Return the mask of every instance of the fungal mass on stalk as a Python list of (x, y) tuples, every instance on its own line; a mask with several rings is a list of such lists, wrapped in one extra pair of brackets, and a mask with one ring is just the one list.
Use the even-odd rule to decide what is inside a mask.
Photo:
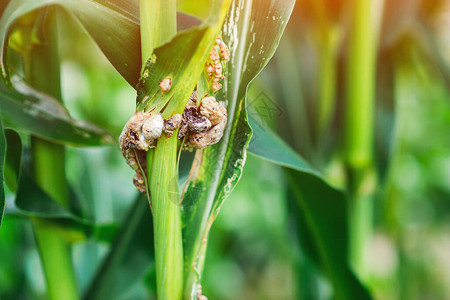
[[(182, 114), (174, 114), (165, 120), (160, 112), (145, 112), (139, 111), (134, 114), (125, 125), (119, 138), (119, 144), (127, 163), (135, 172), (133, 181), (138, 190), (145, 194), (147, 189), (145, 180), (147, 171), (146, 151), (156, 146), (158, 138), (163, 134), (170, 138), (178, 130), (176, 135), (183, 150), (202, 149), (219, 142), (223, 135), (227, 120), (227, 111), (224, 105), (218, 102), (215, 97), (206, 95), (197, 102), (197, 92), (193, 91)], [(217, 37), (205, 66), (205, 71), (210, 92), (214, 93), (223, 88), (219, 81), (224, 79), (223, 66), (229, 58), (228, 49), (220, 37)], [(166, 93), (170, 91), (172, 84), (172, 78), (163, 78), (159, 83), (159, 87), (162, 93)]]

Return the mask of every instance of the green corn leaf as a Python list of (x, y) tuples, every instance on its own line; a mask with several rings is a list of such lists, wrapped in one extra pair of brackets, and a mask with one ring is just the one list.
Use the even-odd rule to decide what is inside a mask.
[[(107, 144), (113, 144), (114, 140), (105, 132), (86, 123), (78, 122), (69, 119), (66, 111), (60, 104), (56, 104), (50, 98), (38, 93), (21, 83), (19, 93), (10, 90), (5, 86), (12, 86), (7, 66), (7, 50), (9, 29), (18, 18), (31, 11), (51, 5), (61, 7), (83, 25), (86, 30), (118, 71), (132, 86), (136, 85), (141, 69), (140, 55), (139, 10), (137, 1), (110, 0), (106, 1), (76, 0), (47, 0), (43, 1), (23, 0), (10, 2), (0, 20), (0, 46), (1, 76), (4, 80), (0, 87), (0, 110), (5, 119), (5, 125), (24, 130), (53, 141), (77, 146)], [(181, 13), (177, 15), (179, 31), (199, 23), (196, 18)], [(47, 111), (39, 107), (53, 108)]]
[[(8, 78), (7, 59), (7, 55), (8, 31), (14, 22), (18, 18), (31, 11), (50, 5), (54, 5), (62, 8), (81, 24), (96, 43), (115, 68), (127, 81), (130, 85), (134, 87), (138, 80), (141, 69), (141, 54), (139, 24), (139, 8), (138, 1), (108, 0), (44, 0), (40, 1), (28, 0), (14, 0), (8, 5), (0, 21), (0, 54), (2, 77)], [(179, 31), (199, 23), (197, 19), (184, 14), (178, 14), (177, 19)]]
[[(172, 115), (182, 113), (205, 67), (205, 63), (219, 33), (232, 0), (225, 0), (216, 2), (209, 18), (200, 26), (177, 34), (172, 40), (155, 49), (146, 62), (138, 85), (137, 110), (160, 112), (164, 106), (163, 118), (168, 118)], [(154, 213), (154, 222), (155, 234), (157, 291), (159, 298), (180, 298), (183, 290), (183, 273), (180, 213), (176, 161), (177, 141), (176, 136), (169, 139), (165, 137), (158, 141), (158, 146), (152, 158), (153, 162), (150, 188)], [(163, 94), (158, 83), (166, 78), (171, 78), (171, 90)]]
[(115, 229), (113, 225), (109, 224), (96, 224), (91, 215), (80, 203), (76, 198), (76, 194), (72, 191), (70, 197), (70, 208), (68, 209), (62, 206), (47, 193), (40, 188), (31, 175), (29, 169), (28, 164), (22, 165), (22, 150), (23, 145), (20, 137), (15, 131), (7, 129), (3, 132), (6, 139), (6, 158), (4, 166), (5, 181), (8, 185), (9, 189), (16, 194), (14, 205), (11, 207), (6, 207), (6, 214), (11, 214), (23, 216), (34, 217), (49, 218), (58, 221), (69, 239), (73, 241), (87, 237), (94, 236), (103, 241), (110, 241)]
[(6, 147), (6, 140), (5, 136), (2, 121), (0, 117), (0, 227), (3, 216), (5, 207), (5, 199), (4, 180), (4, 169), (5, 165)]
[(396, 74), (395, 69), (395, 63), (392, 55), (392, 51), (386, 51), (379, 54), (377, 70), (376, 93), (377, 100), (375, 104), (375, 152), (375, 161), (378, 172), (377, 172), (380, 182), (383, 182), (387, 174), (390, 162), (392, 157), (392, 153), (394, 142), (394, 138), (396, 118), (395, 95), (395, 78)]
[(65, 239), (70, 242), (74, 242), (91, 237), (95, 238), (100, 241), (111, 243), (117, 232), (117, 224), (113, 223), (103, 224), (97, 224), (89, 213), (79, 205), (79, 203), (74, 192), (72, 190), (70, 197), (71, 208), (66, 209), (48, 194), (39, 187), (32, 177), (27, 167), (22, 166), (20, 173), (17, 191), (14, 206), (6, 208), (6, 214), (52, 219), (53, 221), (58, 223)]
[(69, 241), (75, 241), (84, 239), (90, 236), (96, 236), (100, 233), (102, 225), (96, 224), (90, 212), (81, 206), (73, 191), (70, 192), (70, 208), (65, 208), (50, 195), (40, 188), (33, 178), (29, 169), (28, 164), (24, 164), (21, 169), (18, 183), (18, 187), (15, 199), (14, 213), (31, 217), (35, 217), (52, 219), (59, 224)]
[(268, 62), (274, 53), (294, 5), (294, 1), (265, 1), (234, 1), (222, 30), (223, 39), (229, 47), (231, 53), (226, 76), (227, 80), (222, 91), (217, 96), (218, 100), (227, 100), (228, 122), (223, 138), (219, 143), (202, 151), (197, 151), (191, 177), (183, 196), (183, 214), (184, 228), (183, 232), (185, 263), (185, 272), (187, 283), (187, 292), (193, 294), (201, 273), (206, 247), (205, 241), (211, 226), (226, 198), (240, 179), (246, 156), (246, 149), (251, 136), (251, 130), (247, 122), (247, 117), (245, 109), (245, 99), (248, 86)]
[(329, 277), (335, 290), (335, 296), (339, 299), (371, 299), (370, 295), (357, 279), (350, 269), (347, 260), (348, 245), (347, 222), (347, 197), (345, 193), (330, 186), (319, 172), (313, 168), (309, 164), (268, 128), (264, 128), (259, 124), (250, 120), (254, 133), (249, 149), (250, 153), (284, 167), (294, 197), (299, 207), (299, 215), (305, 218), (300, 222), (305, 227), (300, 229), (305, 248), (309, 255), (324, 271)]
[(148, 208), (148, 202), (143, 194), (139, 194), (124, 220), (122, 224), (121, 228), (112, 245), (111, 250), (107, 255), (97, 272), (89, 287), (85, 293), (84, 299), (115, 299), (125, 297), (128, 291), (142, 281), (142, 277), (149, 269), (154, 267), (153, 246), (153, 238), (152, 231), (153, 225), (151, 212)]
[(67, 218), (82, 222), (88, 221), (77, 210), (72, 211), (65, 208), (39, 187), (37, 183), (33, 179), (27, 168), (23, 168), (21, 171), (16, 199), (15, 203), (17, 208), (26, 215), (47, 218)]
[(82, 146), (90, 146), (106, 144), (114, 144), (114, 139), (107, 133), (103, 130), (86, 122), (76, 121), (70, 118), (66, 110), (58, 101), (47, 95), (38, 92), (22, 83), (20, 85), (20, 91), (10, 89), (2, 82), (0, 82), (0, 113), (4, 120), (5, 126), (20, 130), (23, 130), (52, 141), (71, 145)]
[[(49, 5), (56, 5), (64, 9), (83, 25), (86, 30), (117, 69), (133, 86), (136, 83), (139, 72), (140, 65), (129, 66), (128, 61), (139, 60), (140, 54), (140, 47), (132, 47), (132, 45), (139, 45), (139, 20), (134, 16), (138, 15), (138, 1), (121, 1), (117, 0), (103, 1), (77, 0), (45, 0), (41, 1), (25, 0), (16, 0), (10, 2), (4, 13), (0, 23), (0, 56), (2, 63), (2, 76), (6, 78), (8, 76), (6, 51), (8, 39), (8, 30), (15, 20), (25, 14), (39, 8)], [(128, 40), (133, 40), (133, 44), (127, 44)], [(121, 49), (120, 53), (117, 49)]]
[(5, 135), (7, 143), (6, 157), (4, 169), (5, 182), (10, 190), (13, 192), (17, 191), (18, 184), (18, 180), (20, 172), (22, 157), (22, 142), (17, 132), (13, 130), (7, 129), (5, 131)]
[(1, 1), (0, 4), (0, 17), (1, 17), (3, 13), (6, 8), (7, 5), (9, 4), (10, 0), (3, 0), (5, 1)]
[[(202, 25), (180, 33), (173, 39), (155, 50), (152, 58), (148, 59), (142, 73), (143, 74), (138, 84), (137, 110), (153, 110), (155, 107), (158, 111), (168, 103), (167, 108), (164, 110), (170, 114), (165, 117), (170, 117), (171, 114), (182, 113), (189, 98), (196, 85), (198, 79), (203, 70), (210, 51), (219, 32), (231, 0), (225, 0), (219, 10), (212, 14)], [(158, 83), (165, 78), (171, 78), (172, 84), (169, 92), (162, 94)]]
[(31, 165), (29, 159), (22, 160), (23, 144), (19, 135), (14, 130), (6, 130), (6, 139), (7, 143), (6, 152), (5, 175), (9, 177), (7, 181), (11, 190), (15, 193), (15, 211), (20, 214), (35, 217), (58, 219), (67, 219), (72, 221), (81, 225), (93, 225), (93, 221), (92, 214), (82, 207), (79, 201), (76, 200), (75, 193), (71, 191), (70, 198), (70, 208), (64, 207), (57, 201), (40, 187), (33, 177), (31, 170)]
[[(29, 12), (47, 5), (55, 5), (63, 8), (82, 24), (107, 57), (115, 67), (131, 85), (135, 85), (140, 72), (141, 65), (140, 58), (139, 13), (137, 1), (124, 1), (114, 0), (108, 1), (48, 0), (38, 2), (34, 1), (20, 0), (11, 2), (5, 11), (0, 21), (0, 54), (3, 82), (0, 87), (0, 110), (5, 119), (5, 125), (18, 129), (23, 129), (29, 132), (52, 141), (77, 146), (89, 146), (114, 143), (114, 139), (102, 130), (86, 123), (72, 121), (63, 107), (50, 98), (38, 93), (22, 83), (17, 87), (18, 91), (9, 89), (5, 86), (12, 86), (7, 66), (7, 52), (8, 30), (16, 19)], [(198, 20), (185, 14), (178, 14), (179, 29), (183, 30), (194, 24), (198, 24)]]

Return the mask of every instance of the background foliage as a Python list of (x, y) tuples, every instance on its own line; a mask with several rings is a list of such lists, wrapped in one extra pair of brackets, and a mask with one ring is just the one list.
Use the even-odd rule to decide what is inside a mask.
[[(343, 1), (321, 1), (323, 8), (312, 7), (314, 1), (298, 1), (274, 58), (250, 87), (245, 104), (253, 134), (241, 180), (223, 206), (210, 234), (203, 281), (203, 291), (211, 299), (329, 299), (335, 293), (346, 299), (362, 299), (370, 291), (375, 299), (446, 299), (450, 297), (450, 262), (447, 257), (450, 246), (450, 148), (449, 45), (447, 36), (450, 10), (449, 1), (412, 1), (405, 12), (403, 1), (386, 1), (377, 55), (376, 106), (376, 186), (373, 205), (374, 227), (361, 251), (370, 275), (358, 281), (347, 263), (348, 221), (345, 165), (342, 158), (342, 129), (345, 116), (344, 95), (349, 2)], [(73, 258), (80, 290), (89, 298), (99, 292), (120, 299), (145, 299), (155, 297), (155, 272), (152, 251), (151, 216), (145, 205), (132, 207), (137, 194), (131, 182), (133, 174), (116, 147), (77, 148), (70, 146), (66, 148), (66, 173), (77, 208), (68, 212), (30, 189), (45, 204), (30, 206), (30, 195), (17, 193), (18, 187), (30, 187), (19, 164), (30, 160), (29, 137), (21, 130), (18, 136), (13, 130), (6, 130), (0, 154), (6, 156), (5, 171), (6, 209), (0, 231), (0, 298), (11, 299), (25, 298), (44, 299), (46, 292), (39, 257), (28, 215), (36, 215), (36, 210), (52, 211), (52, 216), (64, 217), (64, 234), (74, 242)], [(71, 137), (66, 143), (88, 145), (117, 136), (134, 110), (136, 91), (122, 78), (75, 20), (66, 18), (59, 28), (63, 100), (72, 119), (87, 120), (97, 127), (80, 128), (89, 131), (96, 140), (81, 140), (82, 134)], [(328, 130), (318, 135), (317, 114), (323, 86), (320, 65), (323, 32), (331, 32), (336, 40), (331, 71), (335, 71), (335, 106)], [(181, 9), (203, 19), (207, 14), (205, 1), (189, 5), (188, 1), (179, 1)], [(8, 99), (23, 99), (1, 85), (1, 114), (12, 112), (5, 109)], [(187, 176), (190, 158), (186, 154), (186, 163), (181, 163), (180, 177)], [(101, 267), (106, 256), (112, 269)], [(8, 128), (21, 126), (3, 121)], [(11, 51), (10, 61), (18, 60)], [(105, 276), (98, 279), (99, 270)]]

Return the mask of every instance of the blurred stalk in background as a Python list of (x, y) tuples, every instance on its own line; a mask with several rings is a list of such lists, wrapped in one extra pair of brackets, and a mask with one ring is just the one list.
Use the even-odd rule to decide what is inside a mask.
[[(33, 36), (27, 50), (23, 53), (25, 78), (33, 87), (46, 93), (61, 101), (60, 72), (60, 63), (57, 43), (58, 33), (56, 18), (54, 8), (50, 8), (39, 12), (31, 17), (33, 21), (32, 28)], [(33, 216), (34, 229), (48, 289), (49, 299), (78, 299), (79, 295), (72, 260), (70, 239), (64, 236), (64, 231), (57, 222)], [(34, 178), (41, 188), (58, 202), (63, 207), (69, 209), (69, 191), (65, 174), (65, 151), (64, 146), (55, 144), (37, 137), (31, 136), (31, 159)]]
[(314, 35), (315, 48), (317, 52), (317, 76), (316, 97), (317, 105), (316, 112), (314, 116), (315, 123), (314, 130), (314, 136), (316, 140), (316, 146), (319, 152), (321, 147), (325, 146), (324, 142), (334, 118), (334, 112), (336, 108), (337, 93), (338, 57), (342, 39), (343, 28), (339, 22), (342, 12), (342, 3), (337, 2), (330, 8), (331, 2), (324, 0), (317, 1), (308, 1), (304, 2), (307, 9), (311, 10), (315, 18)]
[(346, 165), (348, 169), (348, 188), (351, 196), (350, 211), (350, 255), (351, 261), (356, 271), (362, 279), (367, 279), (369, 272), (363, 253), (373, 233), (373, 206), (375, 187), (374, 161), (375, 113), (375, 104), (376, 66), (379, 35), (381, 24), (384, 0), (355, 0), (352, 7), (352, 19), (350, 27), (346, 71), (346, 101), (344, 107), (344, 153)]

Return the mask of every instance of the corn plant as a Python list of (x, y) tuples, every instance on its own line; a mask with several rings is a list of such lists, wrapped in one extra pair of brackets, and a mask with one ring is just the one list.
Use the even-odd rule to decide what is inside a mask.
[[(95, 223), (76, 208), (76, 202), (69, 198), (70, 189), (65, 180), (64, 145), (79, 146), (114, 145), (116, 139), (95, 125), (71, 119), (62, 101), (60, 85), (60, 64), (58, 58), (58, 23), (63, 22), (61, 16), (70, 16), (79, 22), (90, 35), (120, 74), (137, 90), (136, 111), (156, 115), (160, 113), (166, 120), (173, 115), (182, 113), (192, 93), (196, 89), (199, 100), (202, 95), (214, 95), (226, 103), (228, 120), (220, 142), (203, 150), (197, 150), (190, 177), (182, 194), (178, 192), (177, 159), (181, 150), (176, 128), (171, 137), (167, 134), (159, 137), (154, 149), (147, 150), (146, 167), (138, 160), (140, 174), (145, 183), (144, 192), (152, 209), (153, 223), (147, 230), (154, 230), (157, 294), (159, 299), (201, 298), (201, 277), (209, 230), (223, 202), (240, 178), (251, 133), (245, 110), (245, 96), (248, 85), (267, 63), (275, 50), (293, 7), (293, 2), (212, 1), (209, 16), (201, 23), (187, 16), (177, 15), (175, 1), (139, 1), (39, 1), (14, 1), (4, 6), (1, 20), (2, 102), (1, 107), (3, 123), (10, 129), (2, 139), (6, 178), (9, 188), (16, 193), (15, 205), (32, 220), (46, 279), (49, 298), (54, 299), (76, 299), (80, 297), (71, 260), (70, 244), (98, 229)], [(138, 197), (130, 215), (105, 262), (85, 294), (87, 298), (102, 298), (110, 292), (111, 272), (118, 260), (123, 259), (130, 236), (136, 228), (136, 220), (145, 208), (142, 197)], [(221, 91), (207, 83), (205, 64), (218, 36), (229, 46), (230, 65), (223, 65), (226, 80)], [(22, 163), (21, 158), (22, 146), (33, 154)], [(194, 200), (188, 206), (183, 203), (185, 198)], [(170, 83), (165, 89), (160, 85), (167, 79)], [(177, 26), (182, 29), (193, 27), (177, 33)]]
[[(131, 286), (146, 282), (145, 298), (170, 299), (207, 299), (203, 287), (204, 272), (211, 231), (223, 205), (241, 179), (248, 154), (282, 167), (286, 180), (286, 195), (301, 250), (313, 266), (306, 277), (325, 276), (331, 291), (324, 295), (338, 299), (372, 299), (375, 286), (371, 280), (371, 268), (364, 250), (373, 234), (376, 199), (389, 175), (395, 120), (396, 83), (406, 77), (408, 64), (420, 67), (424, 60), (431, 65), (428, 76), (448, 84), (448, 68), (432, 31), (433, 14), (442, 3), (415, 0), (413, 8), (396, 17), (404, 2), (369, 0), (352, 1), (236, 0), (183, 1), (167, 0), (3, 0), (0, 4), (0, 163), (1, 169), (0, 226), (3, 216), (29, 219), (39, 253), (49, 299), (99, 299), (140, 298), (129, 292)], [(134, 111), (121, 125), (124, 130), (111, 133), (98, 121), (111, 113), (109, 103), (92, 104), (88, 119), (76, 120), (62, 89), (63, 44), (76, 45), (66, 29), (74, 24), (78, 32), (86, 33), (122, 78), (134, 89), (136, 97), (119, 100)], [(69, 181), (71, 173), (68, 162), (72, 149), (105, 148), (123, 157), (121, 166), (129, 165), (130, 177), (120, 185), (137, 187), (135, 199), (123, 199), (130, 206), (124, 218), (111, 224), (99, 222), (80, 196), (79, 185), (87, 185), (88, 179), (75, 185)], [(275, 54), (275, 58), (258, 83), (263, 83), (286, 112), (277, 128), (260, 121), (260, 116), (249, 103), (252, 83)], [(92, 241), (97, 245), (107, 245), (107, 251), (86, 279), (80, 277), (74, 255), (79, 241)], [(86, 166), (87, 171), (107, 165), (103, 156), (99, 163)], [(289, 20), (289, 25), (279, 51), (275, 53)], [(411, 27), (400, 27), (404, 19), (413, 20)], [(92, 196), (94, 202), (102, 202), (102, 193)], [(111, 84), (103, 93), (114, 92)]]

